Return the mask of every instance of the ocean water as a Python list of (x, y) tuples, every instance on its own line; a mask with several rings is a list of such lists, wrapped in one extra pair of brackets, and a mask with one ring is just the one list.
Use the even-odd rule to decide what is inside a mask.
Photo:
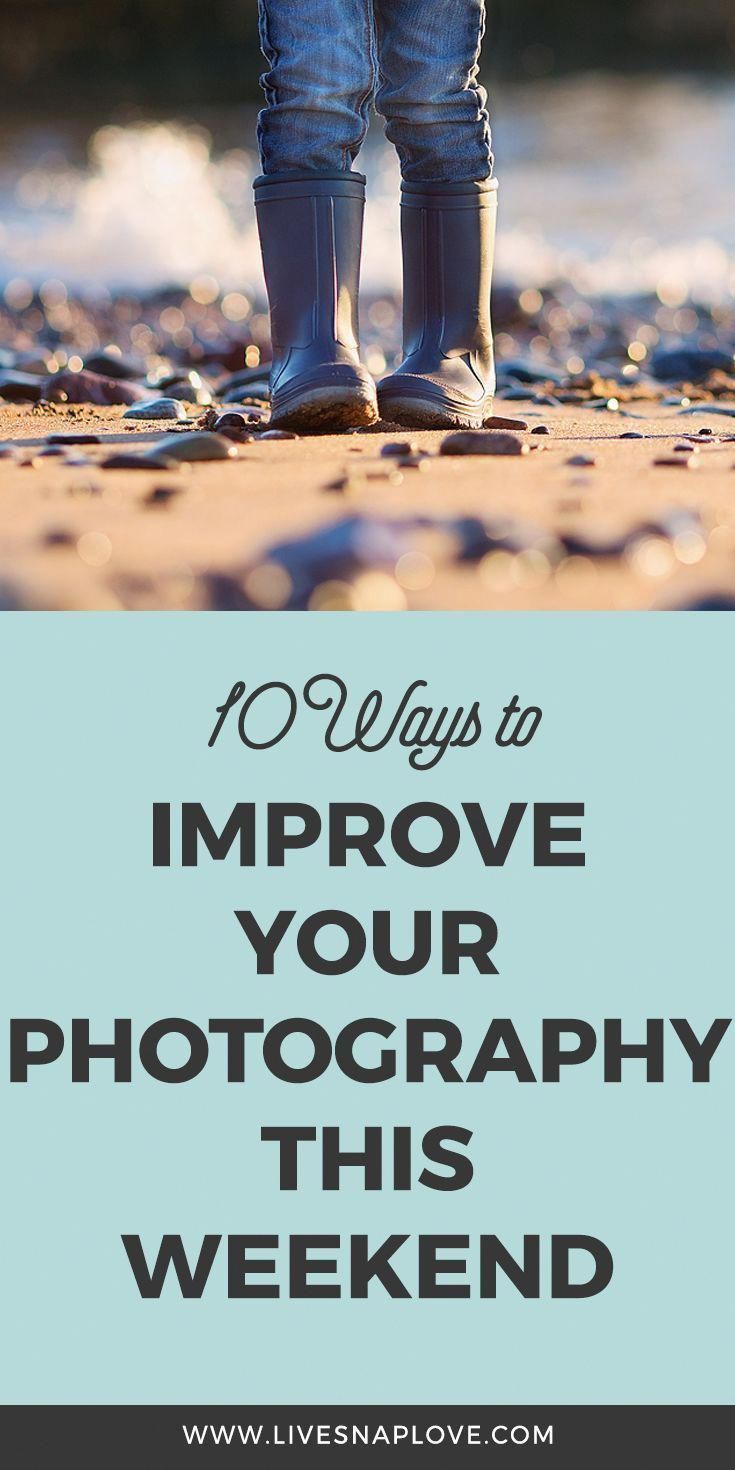
[[(497, 272), (499, 280), (522, 287), (543, 287), (566, 281), (592, 296), (656, 292), (671, 305), (691, 297), (711, 305), (735, 297), (735, 82), (681, 78), (633, 80), (591, 75), (570, 80), (497, 87), (492, 98), (496, 163), (501, 189)], [(253, 146), (254, 114), (245, 112), (201, 120), (135, 121), (91, 127), (67, 120), (0, 129), (0, 290), (17, 281), (38, 285), (57, 278), (72, 288), (157, 289), (211, 276), (220, 288), (261, 295), (261, 274), (249, 185), (258, 168)], [(370, 292), (393, 291), (400, 286), (396, 160), (376, 119), (359, 165), (370, 177), (363, 280)]]

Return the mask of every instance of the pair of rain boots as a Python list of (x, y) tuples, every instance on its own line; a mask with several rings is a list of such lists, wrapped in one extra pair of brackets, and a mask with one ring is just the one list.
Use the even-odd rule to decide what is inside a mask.
[(495, 379), (490, 311), (490, 291), (495, 238), (496, 180), (449, 184), (403, 184), (401, 213), (404, 291), (404, 361), (377, 385), (359, 359), (358, 296), (366, 179), (360, 174), (266, 175), (255, 184), (256, 209), (270, 309), (273, 356), (271, 375), (271, 424), (284, 428), (329, 432), (368, 426), (379, 419), (417, 428), (479, 428), (491, 413)]

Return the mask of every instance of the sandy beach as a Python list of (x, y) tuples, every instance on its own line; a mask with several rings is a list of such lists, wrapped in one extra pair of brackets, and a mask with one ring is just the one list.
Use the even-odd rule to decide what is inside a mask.
[[(528, 425), (513, 432), (525, 452), (449, 456), (441, 451), (445, 434), (398, 431), (251, 441), (235, 445), (236, 458), (157, 469), (103, 469), (103, 460), (116, 450), (144, 455), (175, 426), (127, 423), (120, 407), (0, 405), (0, 592), (4, 609), (165, 609), (304, 606), (313, 610), (482, 609), (647, 609), (735, 603), (735, 416), (735, 405), (724, 400), (695, 412), (632, 401), (622, 413), (499, 402), (496, 411)], [(384, 450), (409, 441), (413, 447), (406, 466)], [(93, 437), (97, 442), (49, 444), (49, 436)], [(202, 410), (188, 404), (191, 423), (176, 426), (179, 435), (196, 425)], [(319, 534), (342, 523), (342, 535), (321, 544)], [(462, 518), (472, 518), (470, 542)], [(272, 550), (292, 542), (285, 555)]]

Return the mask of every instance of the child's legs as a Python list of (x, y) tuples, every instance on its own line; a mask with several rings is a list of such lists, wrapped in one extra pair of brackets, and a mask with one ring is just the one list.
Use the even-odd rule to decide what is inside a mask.
[(269, 68), (261, 80), (267, 103), (259, 118), (258, 137), (263, 173), (349, 170), (364, 140), (375, 83), (373, 0), (259, 0), (261, 46)]
[(377, 110), (386, 120), (386, 133), (399, 152), (403, 177), (412, 182), (479, 180), (489, 177), (492, 171), (489, 124), (486, 109), (486, 93), (477, 82), (479, 54), (485, 23), (485, 0), (374, 0), (378, 48), (379, 84), (376, 101)]

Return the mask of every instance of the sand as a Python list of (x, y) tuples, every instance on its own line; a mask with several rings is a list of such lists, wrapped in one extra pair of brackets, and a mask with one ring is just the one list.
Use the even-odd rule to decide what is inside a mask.
[[(424, 470), (406, 469), (396, 484), (380, 448), (400, 435), (376, 433), (257, 442), (240, 446), (237, 461), (188, 465), (166, 472), (104, 471), (98, 462), (114, 447), (143, 450), (167, 431), (157, 425), (133, 427), (122, 418), (123, 409), (0, 407), (0, 440), (29, 460), (45, 445), (48, 433), (95, 433), (103, 442), (67, 451), (83, 462), (0, 460), (0, 595), (4, 608), (61, 609), (183, 609), (212, 606), (209, 573), (234, 573), (241, 581), (245, 568), (263, 564), (268, 546), (353, 514), (393, 517), (509, 516), (557, 532), (603, 538), (682, 506), (700, 513), (703, 531), (672, 540), (648, 535), (623, 557), (567, 556), (558, 561), (537, 551), (519, 557), (500, 552), (472, 564), (458, 564), (445, 537), (424, 538), (418, 556), (358, 578), (355, 587), (316, 592), (311, 606), (366, 609), (643, 609), (685, 606), (715, 592), (735, 598), (735, 441), (735, 419), (709, 412), (690, 415), (646, 403), (626, 405), (626, 416), (593, 410), (549, 408), (514, 402), (495, 411), (549, 427), (549, 437), (520, 436), (541, 447), (525, 457), (440, 457), (441, 433), (408, 434), (430, 457)], [(696, 468), (655, 466), (653, 461), (702, 428), (714, 431), (696, 456)], [(149, 501), (152, 490), (164, 486), (178, 492), (164, 501)], [(594, 467), (573, 467), (567, 461), (580, 453), (595, 459)], [(635, 430), (646, 438), (622, 441), (620, 435)], [(346, 488), (333, 487), (348, 475)]]

